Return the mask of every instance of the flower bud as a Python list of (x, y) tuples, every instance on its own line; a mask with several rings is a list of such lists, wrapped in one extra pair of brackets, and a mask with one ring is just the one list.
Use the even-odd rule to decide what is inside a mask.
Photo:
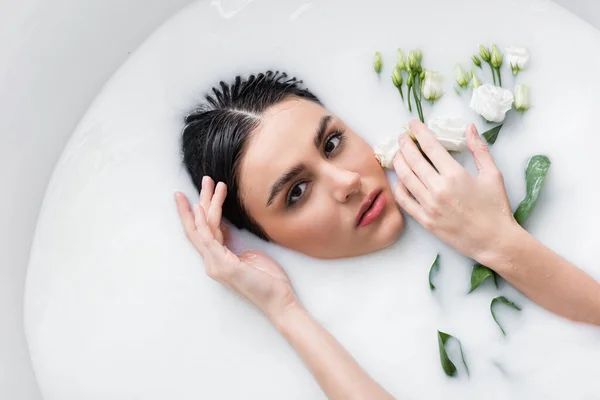
[(407, 85), (409, 88), (413, 86), (414, 78), (414, 73), (411, 71), (408, 76), (407, 83)]
[(485, 62), (490, 62), (491, 58), (491, 56), (489, 50), (485, 46), (481, 45), (479, 47), (479, 53), (481, 57), (481, 59)]
[(472, 86), (474, 90), (475, 89), (482, 85), (480, 81), (475, 74), (476, 73), (472, 70), (471, 69)]
[(401, 88), (403, 82), (402, 71), (399, 65), (396, 65), (393, 70), (392, 79), (393, 83), (397, 88)]
[(520, 84), (515, 87), (515, 96), (513, 106), (516, 110), (522, 113), (526, 111), (531, 107), (530, 100), (529, 91), (529, 87), (523, 84)]
[(397, 52), (397, 64), (401, 70), (406, 70), (407, 68), (406, 58), (404, 53), (402, 49), (398, 47)]
[(480, 68), (481, 68), (481, 61), (479, 57), (476, 54), (472, 56), (472, 60), (475, 65)]
[(409, 71), (416, 70), (417, 68), (418, 63), (416, 54), (414, 51), (410, 51), (409, 53), (408, 60), (408, 67)]
[(418, 50), (417, 48), (416, 53), (417, 62), (420, 64), (422, 60), (422, 52), (419, 48)]
[(502, 54), (500, 52), (495, 44), (494, 44), (492, 48), (491, 57), (491, 63), (493, 67), (497, 69), (501, 67), (503, 60)]
[(380, 73), (382, 69), (382, 57), (380, 52), (376, 52), (373, 61), (373, 67), (376, 73)]
[(468, 86), (469, 81), (469, 77), (458, 63), (455, 68), (455, 75), (456, 81), (459, 86), (464, 89)]

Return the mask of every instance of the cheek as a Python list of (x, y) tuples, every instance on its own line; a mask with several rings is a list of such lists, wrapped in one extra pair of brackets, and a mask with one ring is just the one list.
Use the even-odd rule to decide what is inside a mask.
[(377, 174), (383, 170), (375, 157), (373, 150), (366, 142), (361, 139), (356, 144), (350, 153), (348, 159), (353, 165), (352, 169), (364, 175), (370, 175)]
[(282, 218), (271, 226), (271, 236), (273, 240), (286, 247), (296, 248), (301, 244), (308, 246), (315, 246), (333, 235), (339, 236), (343, 230), (340, 224), (339, 208), (336, 209), (330, 199), (325, 196), (313, 196), (308, 203), (301, 205), (302, 209), (299, 209)]

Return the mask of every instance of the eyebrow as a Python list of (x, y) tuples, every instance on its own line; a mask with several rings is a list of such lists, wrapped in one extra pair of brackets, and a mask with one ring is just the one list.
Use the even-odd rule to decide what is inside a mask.
[(321, 144), (323, 141), (328, 125), (332, 118), (332, 116), (330, 115), (326, 115), (321, 118), (314, 140), (314, 143), (316, 148), (320, 148)]
[[(298, 164), (284, 174), (272, 185), (269, 197), (266, 206), (270, 206), (273, 202), (276, 196), (283, 190), (286, 185), (297, 177), (305, 170), (305, 166), (302, 164)], [(315, 148), (320, 148), (325, 136), (329, 124), (332, 118), (332, 115), (325, 115), (320, 120), (314, 139)]]

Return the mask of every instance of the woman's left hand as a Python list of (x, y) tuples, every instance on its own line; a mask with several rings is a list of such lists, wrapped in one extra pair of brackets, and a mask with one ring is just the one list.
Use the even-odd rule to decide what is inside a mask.
[(188, 239), (195, 247), (202, 257), (207, 275), (230, 289), (245, 298), (264, 312), (266, 316), (274, 322), (284, 314), (287, 309), (299, 305), (291, 283), (287, 275), (277, 262), (267, 255), (261, 252), (253, 250), (246, 251), (238, 255), (233, 253), (227, 246), (228, 235), (225, 225), (221, 223), (222, 206), (227, 194), (226, 184), (220, 183), (215, 187), (213, 180), (209, 177), (204, 177), (200, 197), (200, 203), (191, 208), (188, 200), (181, 192), (175, 195), (178, 210)]
[(468, 147), (474, 158), (479, 172), (477, 176), (472, 176), (447, 152), (427, 126), (418, 121), (411, 121), (410, 130), (415, 136), (421, 148), (433, 164), (435, 169), (423, 156), (411, 138), (405, 134), (399, 138), (400, 148), (394, 159), (394, 168), (399, 178), (398, 184), (393, 191), (400, 206), (429, 231), (461, 253), (478, 261), (485, 259), (501, 240), (518, 226), (513, 216), (506, 192), (502, 175), (496, 166), (487, 146), (472, 123), (467, 130), (467, 139)]

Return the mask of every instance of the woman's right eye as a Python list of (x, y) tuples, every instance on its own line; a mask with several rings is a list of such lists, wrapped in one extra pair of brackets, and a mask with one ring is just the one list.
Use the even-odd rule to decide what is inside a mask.
[(289, 206), (293, 205), (295, 203), (300, 200), (305, 193), (307, 188), (308, 183), (306, 182), (301, 182), (296, 184), (290, 189), (290, 190), (287, 197), (286, 205)]

